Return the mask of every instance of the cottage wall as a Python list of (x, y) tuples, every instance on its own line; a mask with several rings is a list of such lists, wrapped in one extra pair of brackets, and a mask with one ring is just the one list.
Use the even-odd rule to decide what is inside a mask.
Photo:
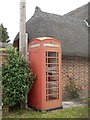
[(68, 84), (68, 80), (70, 78), (66, 75), (70, 74), (74, 75), (77, 81), (78, 81), (78, 85), (79, 84), (84, 88), (82, 93), (81, 97), (85, 97), (88, 96), (88, 58), (84, 57), (69, 56), (63, 56), (62, 59), (62, 74), (63, 88), (63, 99), (67, 99), (66, 98), (67, 91), (66, 93), (65, 88), (66, 84)]

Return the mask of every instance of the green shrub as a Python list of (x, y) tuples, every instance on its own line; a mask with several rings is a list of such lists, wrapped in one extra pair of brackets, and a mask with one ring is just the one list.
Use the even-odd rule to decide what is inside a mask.
[(36, 79), (36, 77), (33, 73), (31, 69), (29, 68), (30, 64), (30, 63), (26, 61), (23, 57), (19, 56), (19, 54), (16, 48), (11, 47), (9, 48), (8, 49), (8, 55), (6, 61), (8, 62), (4, 62), (3, 66), (2, 67), (2, 77), (3, 93), (3, 103), (4, 105), (13, 106), (19, 103), (20, 103), (25, 100), (25, 94), (29, 92), (30, 88), (31, 89), (35, 79)]

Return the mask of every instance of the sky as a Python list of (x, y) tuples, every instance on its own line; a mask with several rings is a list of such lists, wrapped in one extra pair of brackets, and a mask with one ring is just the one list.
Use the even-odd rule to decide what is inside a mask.
[[(26, 0), (26, 21), (31, 18), (34, 13), (35, 9), (36, 6), (40, 7), (42, 11), (50, 13), (58, 14), (59, 15), (63, 15), (83, 5), (89, 2), (89, 0)], [(20, 0), (0, 0), (0, 24), (3, 23), (4, 27), (6, 27), (9, 34), (9, 36), (12, 44), (13, 42), (13, 41), (16, 35), (19, 31), (20, 15)]]

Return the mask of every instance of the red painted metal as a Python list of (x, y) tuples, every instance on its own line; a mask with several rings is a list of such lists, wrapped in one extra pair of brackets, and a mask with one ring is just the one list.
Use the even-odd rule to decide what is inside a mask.
[[(29, 105), (36, 108), (36, 109), (43, 110), (51, 109), (59, 107), (62, 107), (62, 85), (61, 74), (61, 70), (62, 56), (61, 43), (60, 41), (53, 38), (47, 37), (40, 37), (42, 38), (37, 38), (30, 41), (29, 44), (29, 60), (31, 64), (31, 69), (33, 70), (34, 74), (36, 74), (38, 78), (35, 82), (31, 90), (30, 91), (29, 101)], [(49, 67), (51, 66), (56, 66), (54, 67)], [(57, 60), (57, 62), (54, 61)], [(57, 69), (54, 68), (57, 67)], [(58, 84), (58, 86), (55, 85)], [(48, 69), (47, 67), (48, 65)], [(56, 80), (57, 78), (57, 82)], [(53, 70), (54, 69), (56, 70)]]

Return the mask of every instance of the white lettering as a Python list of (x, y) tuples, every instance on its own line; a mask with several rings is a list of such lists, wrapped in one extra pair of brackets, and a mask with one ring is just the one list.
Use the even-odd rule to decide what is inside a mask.
[(30, 46), (30, 48), (39, 47), (41, 45), (39, 44), (34, 44)]
[(51, 47), (59, 47), (59, 45), (57, 44), (45, 43), (44, 42), (44, 46), (48, 47), (46, 46)]

